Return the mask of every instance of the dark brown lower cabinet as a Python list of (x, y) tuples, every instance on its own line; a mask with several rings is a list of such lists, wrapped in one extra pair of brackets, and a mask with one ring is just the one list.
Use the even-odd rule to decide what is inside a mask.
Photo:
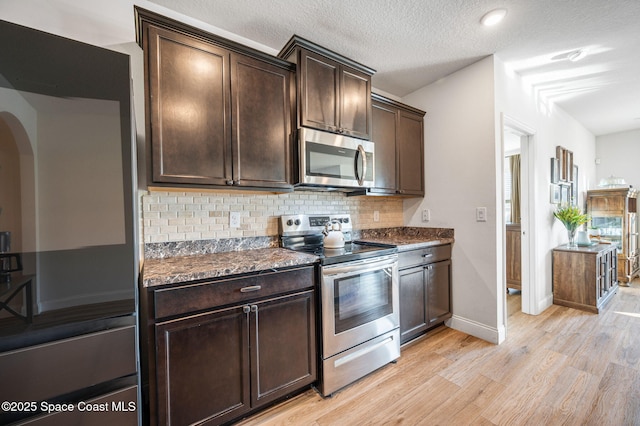
[(156, 325), (157, 353), (158, 424), (182, 425), (208, 420), (222, 423), (250, 411), (249, 360), (249, 346), (247, 316), (242, 307), (238, 307)]
[(447, 319), (451, 317), (451, 290), (450, 286), (451, 274), (451, 260), (429, 264), (425, 269), (427, 288), (428, 325), (430, 328), (443, 322)]
[[(231, 297), (238, 292), (238, 297), (246, 297), (244, 290), (257, 288), (256, 282), (261, 282), (268, 295), (262, 298), (243, 300), (235, 305), (155, 323), (155, 378), (157, 415), (151, 415), (151, 423), (160, 425), (219, 424), (231, 421), (274, 401), (307, 387), (317, 379), (316, 345), (315, 294), (312, 281), (295, 281), (303, 277), (312, 277), (312, 267), (291, 272), (271, 273), (262, 281), (259, 274), (249, 279), (226, 280), (216, 286), (209, 282), (201, 286), (171, 289), (166, 301), (175, 296), (176, 302), (188, 300), (190, 291), (195, 291), (200, 299), (209, 291), (225, 291)], [(268, 284), (307, 286), (305, 290), (282, 295), (273, 293)], [(155, 295), (157, 313), (165, 295)]]
[(425, 333), (430, 329), (441, 324), (447, 319), (451, 317), (451, 272), (450, 245), (428, 248), (399, 253), (400, 321), (401, 345)]
[(404, 343), (424, 333), (427, 329), (426, 306), (426, 288), (424, 278), (424, 267), (419, 266), (412, 268), (400, 271), (399, 276), (400, 285), (399, 289), (400, 305), (400, 321), (401, 343)]
[(252, 391), (251, 396), (252, 406), (271, 402), (285, 395), (297, 386), (311, 383), (315, 377), (315, 300), (313, 290), (295, 295), (274, 299), (260, 303), (251, 306), (250, 321), (250, 341), (253, 346), (250, 351), (252, 370)]

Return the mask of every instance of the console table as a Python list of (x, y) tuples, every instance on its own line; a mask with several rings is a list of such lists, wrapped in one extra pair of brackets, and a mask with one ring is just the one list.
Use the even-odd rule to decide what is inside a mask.
[(555, 304), (596, 313), (614, 296), (618, 289), (617, 276), (617, 253), (616, 246), (611, 244), (597, 244), (592, 246), (572, 248), (563, 245), (553, 249), (553, 303)]

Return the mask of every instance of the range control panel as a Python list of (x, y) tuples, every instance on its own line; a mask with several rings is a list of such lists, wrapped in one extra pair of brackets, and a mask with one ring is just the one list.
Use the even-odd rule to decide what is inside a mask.
[(280, 217), (280, 235), (285, 236), (310, 235), (320, 233), (324, 230), (327, 223), (338, 223), (343, 233), (351, 232), (352, 228), (352, 222), (349, 214), (325, 214), (307, 215), (301, 214), (299, 215), (285, 215)]

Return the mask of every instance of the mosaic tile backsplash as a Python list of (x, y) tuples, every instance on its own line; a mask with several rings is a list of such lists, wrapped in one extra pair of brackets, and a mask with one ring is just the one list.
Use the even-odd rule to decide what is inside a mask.
[[(276, 237), (278, 233), (278, 220), (281, 215), (304, 213), (308, 214), (325, 213), (350, 213), (354, 229), (390, 228), (403, 226), (403, 200), (398, 198), (365, 196), (347, 197), (345, 193), (301, 191), (286, 194), (230, 192), (191, 192), (151, 191), (142, 196), (142, 221), (144, 244), (156, 243), (179, 242), (257, 237)], [(232, 211), (240, 213), (240, 228), (230, 228), (230, 215)], [(374, 211), (379, 211), (379, 221), (374, 223)]]

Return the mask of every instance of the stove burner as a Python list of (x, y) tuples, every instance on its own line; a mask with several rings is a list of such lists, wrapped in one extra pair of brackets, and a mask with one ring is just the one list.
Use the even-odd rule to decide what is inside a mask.
[[(281, 242), (282, 247), (297, 251), (303, 251), (320, 257), (320, 264), (327, 265), (397, 253), (397, 246), (357, 241), (352, 241), (351, 235), (352, 227), (352, 221), (348, 214), (333, 215), (324, 214), (320, 215), (298, 215), (282, 216), (280, 220)], [(327, 222), (341, 222), (346, 243), (344, 248), (336, 249), (324, 248), (322, 231)]]

